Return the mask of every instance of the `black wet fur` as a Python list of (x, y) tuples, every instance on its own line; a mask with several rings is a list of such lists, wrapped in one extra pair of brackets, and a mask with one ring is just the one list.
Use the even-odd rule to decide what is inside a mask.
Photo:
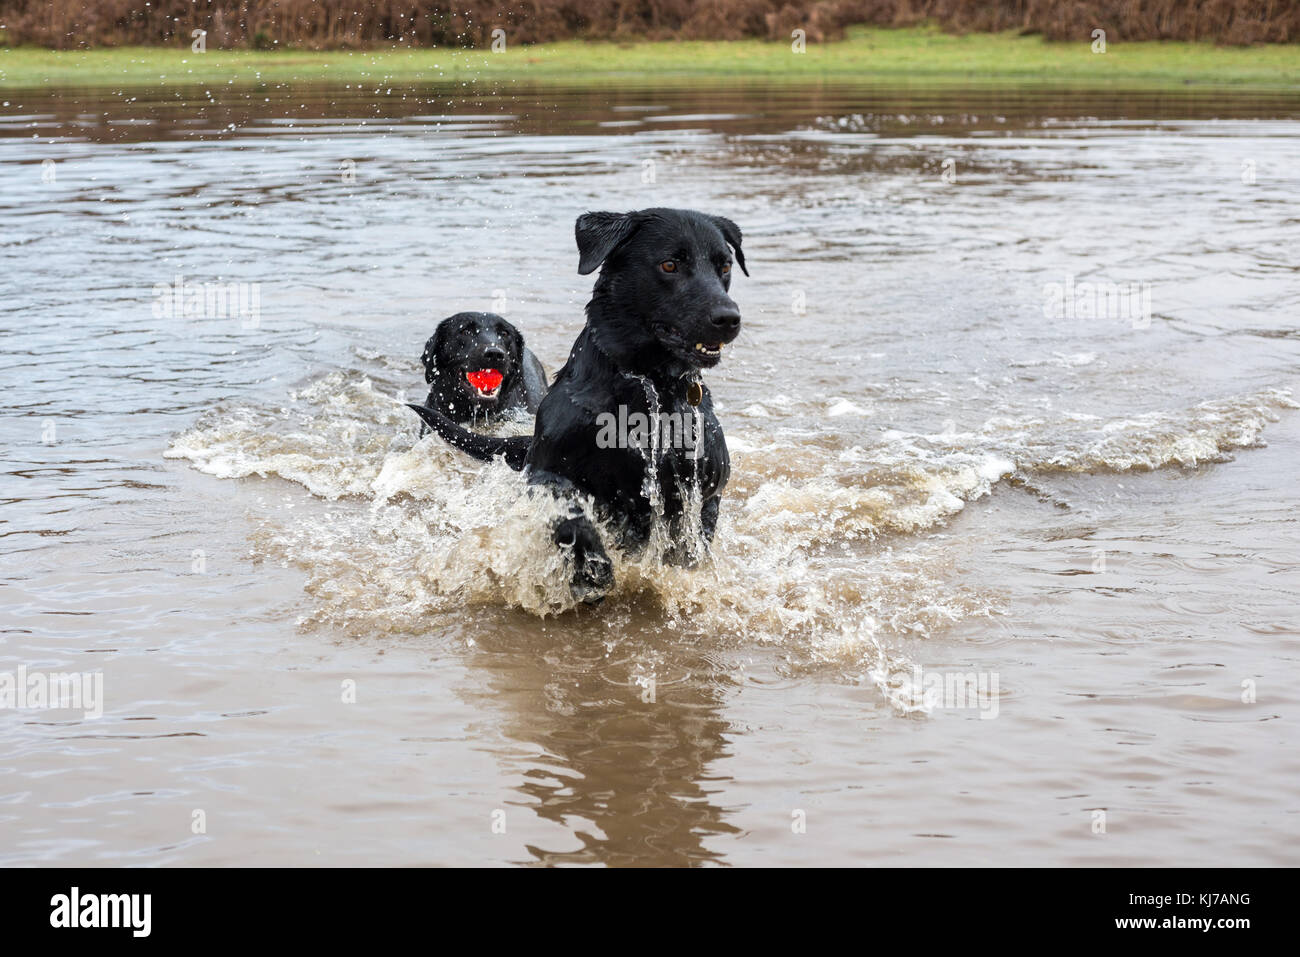
[[(430, 390), (424, 405), (437, 410), (453, 422), (493, 422), (518, 409), (534, 414), (547, 390), (545, 369), (534, 354), (526, 347), (522, 334), (504, 318), (491, 313), (461, 312), (442, 321), (426, 344), (421, 358)], [(495, 368), (504, 376), (495, 396), (483, 396), (466, 379), (465, 372)]]
[[(731, 257), (746, 273), (739, 228), (729, 220), (689, 210), (649, 209), (627, 213), (596, 212), (579, 216), (575, 229), (582, 275), (600, 269), (581, 333), (538, 410), (532, 438), (482, 436), (464, 429), (435, 408), (411, 407), (449, 443), (481, 459), (502, 456), (513, 469), (526, 469), (530, 485), (546, 487), (569, 504), (569, 516), (552, 528), (553, 541), (570, 556), (571, 590), (581, 601), (598, 602), (613, 584), (612, 566), (597, 530), (580, 506), (579, 497), (591, 496), (600, 518), (613, 524), (621, 547), (635, 549), (646, 543), (656, 513), (646, 487), (647, 460), (641, 448), (598, 447), (601, 413), (642, 412), (698, 414), (703, 430), (697, 458), (687, 447), (666, 447), (659, 458), (651, 491), (660, 502), (676, 552), (689, 558), (713, 538), (730, 460), (708, 387), (700, 381), (700, 373), (721, 361), (709, 346), (730, 344), (740, 332), (740, 312), (729, 294)], [(690, 497), (701, 500), (701, 542), (692, 542), (686, 511)], [(696, 409), (688, 401), (693, 391), (700, 400)]]

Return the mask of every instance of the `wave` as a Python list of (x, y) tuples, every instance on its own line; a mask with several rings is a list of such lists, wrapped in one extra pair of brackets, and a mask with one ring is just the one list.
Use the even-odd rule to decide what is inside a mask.
[[(891, 638), (923, 637), (954, 622), (999, 611), (999, 598), (962, 583), (942, 550), (917, 534), (940, 526), (1004, 481), (1050, 472), (1120, 472), (1223, 461), (1235, 450), (1260, 445), (1262, 430), (1284, 410), (1298, 407), (1286, 390), (1264, 391), (1109, 420), (1083, 413), (991, 418), (977, 430), (927, 434), (893, 429), (866, 431), (854, 441), (775, 428), (782, 418), (751, 408), (727, 423), (734, 468), (712, 554), (695, 570), (662, 564), (652, 549), (637, 558), (613, 552), (618, 587), (597, 615), (626, 624), (630, 615), (680, 636), (724, 645), (777, 644), (803, 663), (834, 662), (873, 684), (903, 713), (926, 709), (909, 682), (910, 661), (888, 644)], [(339, 369), (292, 393), (284, 406), (245, 405), (214, 410), (174, 440), (165, 454), (219, 478), (276, 477), (305, 487), (319, 507), (295, 510), (291, 518), (267, 513), (253, 539), (253, 557), (302, 567), (310, 606), (303, 622), (327, 623), (356, 631), (420, 632), (454, 626), (476, 607), (549, 618), (575, 607), (547, 531), (556, 506), (546, 495), (531, 495), (523, 477), (500, 463), (483, 464), (454, 451), (434, 435), (421, 439), (403, 396), (388, 394), (362, 372)], [(507, 434), (527, 433), (531, 423), (521, 419), (500, 427)]]

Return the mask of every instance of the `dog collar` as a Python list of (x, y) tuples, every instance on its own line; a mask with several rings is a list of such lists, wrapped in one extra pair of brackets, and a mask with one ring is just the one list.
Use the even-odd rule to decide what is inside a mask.
[(692, 408), (700, 406), (703, 396), (702, 380), (698, 377), (694, 377), (687, 383), (686, 397), (687, 401)]

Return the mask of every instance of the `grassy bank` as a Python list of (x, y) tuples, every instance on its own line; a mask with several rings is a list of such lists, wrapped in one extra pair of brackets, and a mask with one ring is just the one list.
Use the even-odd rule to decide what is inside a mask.
[(0, 48), (0, 87), (153, 87), (192, 84), (276, 82), (393, 82), (499, 80), (584, 83), (667, 78), (759, 77), (796, 82), (821, 79), (930, 84), (1013, 83), (1083, 87), (1211, 87), (1300, 89), (1300, 44), (1231, 48), (1202, 43), (1159, 41), (1111, 43), (1105, 53), (1093, 53), (1089, 43), (1048, 43), (1040, 37), (1008, 33), (956, 36), (925, 28), (892, 29), (858, 27), (844, 41), (808, 45), (805, 53), (793, 54), (789, 44), (749, 40), (718, 42), (698, 41), (621, 44), (572, 41), (513, 47), (502, 53), (444, 49), (404, 49), (325, 52), (218, 50), (196, 53), (183, 49), (136, 47), (61, 52), (31, 48)]

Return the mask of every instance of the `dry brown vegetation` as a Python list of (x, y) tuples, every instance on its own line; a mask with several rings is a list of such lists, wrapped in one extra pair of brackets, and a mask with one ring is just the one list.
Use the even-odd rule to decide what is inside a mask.
[(505, 28), (511, 43), (529, 43), (578, 37), (612, 39), (689, 39), (788, 38), (792, 29), (803, 28), (811, 40), (834, 39), (850, 24), (905, 26), (931, 21), (950, 31), (973, 32), (1016, 30), (1062, 40), (1086, 39), (1094, 28), (1104, 28), (1110, 41), (1153, 39), (1208, 40), (1229, 44), (1300, 41), (1300, 0), (895, 0), (457, 0), (453, 3), (388, 0), (145, 0), (0, 0), (0, 42), (61, 48), (137, 44), (188, 44), (193, 29), (205, 29), (210, 48), (230, 47), (331, 49), (400, 44), (415, 46), (486, 46), (495, 27)]

